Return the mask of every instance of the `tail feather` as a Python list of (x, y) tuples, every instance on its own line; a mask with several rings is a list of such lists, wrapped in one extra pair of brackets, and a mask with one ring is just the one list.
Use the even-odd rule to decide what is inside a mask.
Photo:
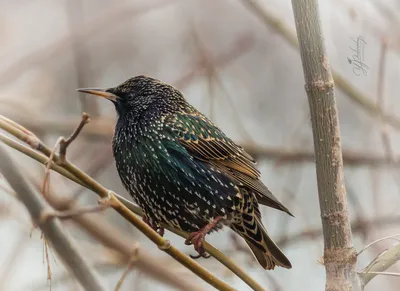
[(251, 220), (244, 219), (250, 217), (244, 214), (243, 219), (241, 224), (234, 224), (231, 226), (233, 230), (243, 237), (248, 245), (252, 251), (255, 257), (260, 264), (264, 269), (270, 270), (275, 268), (275, 266), (278, 266), (290, 269), (292, 266), (288, 259), (279, 248), (273, 241), (269, 236), (261, 221), (258, 217), (251, 216)]

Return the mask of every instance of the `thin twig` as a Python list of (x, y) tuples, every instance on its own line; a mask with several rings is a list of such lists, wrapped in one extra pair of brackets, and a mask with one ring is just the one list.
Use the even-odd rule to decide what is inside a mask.
[(62, 138), (58, 138), (52, 150), (48, 160), (46, 164), (45, 171), (45, 176), (43, 180), (42, 193), (43, 196), (46, 200), (47, 197), (50, 180), (50, 169), (53, 163), (53, 159), (57, 148), (60, 144), (63, 138), (61, 137)]
[(399, 232), (398, 234), (396, 234), (384, 237), (376, 240), (372, 242), (367, 245), (357, 253), (357, 257), (358, 256), (363, 252), (373, 245), (384, 240), (390, 239), (394, 239), (398, 241), (399, 243), (399, 240), (397, 239), (395, 239), (395, 237), (400, 236)]
[(129, 273), (132, 269), (134, 265), (137, 261), (137, 256), (139, 248), (139, 246), (137, 245), (133, 248), (134, 250), (132, 256), (126, 268), (121, 277), (117, 283), (114, 289), (114, 291), (119, 291), (124, 281)]
[[(71, 133), (76, 127), (76, 116), (68, 116), (60, 118), (53, 116), (30, 116), (15, 114), (12, 116), (14, 121), (23, 126), (28, 126), (32, 131), (37, 132), (41, 131), (43, 132), (56, 134), (61, 135), (67, 135)], [(81, 134), (88, 138), (95, 139), (110, 141), (113, 135), (115, 123), (115, 121), (113, 118), (103, 117), (101, 118), (91, 118), (90, 123), (85, 126), (85, 130)]]
[(385, 271), (400, 260), (400, 243), (397, 243), (392, 247), (382, 252), (369, 263), (367, 267), (365, 267), (360, 273), (359, 271), (359, 276), (361, 281), (362, 287), (366, 287), (364, 286), (377, 275)]
[[(40, 226), (46, 237), (51, 241), (53, 246), (57, 253), (63, 260), (70, 270), (85, 289), (95, 291), (106, 290), (106, 288), (102, 285), (98, 275), (96, 273), (89, 265), (80, 254), (72, 240), (63, 228), (59, 220), (55, 219), (54, 220), (48, 221)], [(37, 221), (43, 211), (49, 211), (50, 208), (39, 194), (35, 192), (18, 170), (3, 148), (0, 146), (0, 170), (11, 186), (18, 194), (19, 197), (31, 214), (33, 221)]]
[[(17, 142), (1, 133), (0, 134), (0, 141), (14, 149), (22, 153), (43, 164), (43, 165), (47, 165), (48, 161), (48, 157), (42, 154), (37, 152), (31, 148)], [(53, 163), (50, 167), (53, 170), (73, 181), (89, 189), (90, 189), (89, 186), (85, 185), (83, 182), (63, 168)], [(5, 125), (5, 124), (0, 121), (0, 128)], [(3, 129), (5, 128), (4, 126)]]
[[(158, 258), (154, 257), (142, 249), (138, 252), (137, 246), (132, 245), (132, 238), (127, 236), (112, 225), (102, 217), (96, 214), (86, 216), (86, 212), (81, 215), (72, 215), (70, 219), (90, 235), (105, 246), (113, 250), (120, 255), (119, 261), (123, 264), (131, 262), (128, 260), (134, 253), (136, 259), (135, 266), (138, 270), (142, 271), (151, 277), (159, 281), (182, 290), (194, 290), (198, 291), (202, 290), (197, 283), (188, 280), (184, 280), (172, 271), (164, 266), (159, 264)], [(77, 202), (72, 198), (62, 198), (56, 193), (52, 192), (48, 199), (48, 203), (59, 213), (75, 213), (84, 208), (76, 206)], [(39, 183), (35, 186), (40, 189)], [(15, 193), (10, 193), (15, 196)]]
[(48, 281), (50, 291), (51, 291), (52, 285), (52, 274), (50, 262), (49, 255), (49, 244), (47, 239), (43, 233), (42, 234), (43, 244), (44, 252), (47, 268), (47, 283)]
[[(127, 207), (118, 200), (115, 194), (102, 186), (67, 160), (64, 164), (60, 165), (59, 162), (59, 156), (55, 155), (54, 160), (62, 168), (74, 176), (76, 180), (99, 195), (100, 197), (105, 198), (109, 197), (111, 203), (114, 203), (113, 208), (134, 225), (163, 250), (172, 256), (207, 282), (214, 286), (218, 286), (222, 290), (232, 290), (232, 288), (218, 279), (194, 261), (189, 258), (174, 247), (170, 245), (168, 241), (161, 237), (152, 229), (139, 218), (132, 213)], [(234, 264), (231, 260), (207, 243), (205, 243), (204, 246), (205, 250), (216, 258), (241, 278), (255, 290), (263, 290), (263, 288), (255, 282), (252, 278), (245, 274), (243, 270)], [(8, 123), (2, 122), (0, 117), (0, 128), (12, 134), (16, 137), (22, 140), (25, 138), (23, 133)], [(42, 153), (49, 155), (51, 151), (40, 142), (41, 147), (40, 148)], [(174, 232), (184, 237), (188, 237), (188, 234), (174, 230)], [(138, 214), (142, 211), (136, 209)], [(22, 150), (26, 153), (26, 148)], [(170, 230), (172, 228), (166, 228)]]
[(82, 115), (82, 117), (81, 121), (78, 126), (73, 132), (70, 136), (70, 137), (65, 140), (64, 138), (61, 138), (60, 145), (59, 155), (60, 159), (60, 163), (65, 163), (66, 157), (66, 152), (68, 147), (77, 137), (78, 136), (85, 125), (90, 122), (90, 117), (85, 111)]

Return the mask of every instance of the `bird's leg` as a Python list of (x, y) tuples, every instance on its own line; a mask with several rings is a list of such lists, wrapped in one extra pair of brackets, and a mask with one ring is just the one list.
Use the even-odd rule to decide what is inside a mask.
[(195, 249), (199, 254), (198, 256), (190, 256), (194, 259), (196, 259), (202, 257), (207, 258), (210, 256), (205, 253), (205, 251), (203, 247), (203, 242), (205, 238), (205, 237), (210, 231), (214, 229), (223, 218), (222, 216), (217, 216), (219, 217), (214, 218), (212, 222), (209, 223), (203, 227), (199, 230), (190, 234), (190, 236), (185, 240), (185, 244), (188, 245), (193, 244)]
[(142, 218), (143, 221), (148, 225), (162, 237), (164, 236), (165, 230), (163, 227), (161, 227), (158, 225), (154, 223), (150, 222), (149, 218), (145, 215), (143, 215)]

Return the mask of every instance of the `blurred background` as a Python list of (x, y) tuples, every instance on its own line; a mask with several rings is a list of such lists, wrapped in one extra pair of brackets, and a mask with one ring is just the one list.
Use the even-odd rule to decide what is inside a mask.
[[(323, 256), (323, 243), (314, 164), (312, 134), (300, 56), (293, 42), (295, 31), (291, 2), (287, 0), (222, 0), (218, 1), (182, 0), (121, 1), (87, 0), (50, 1), (0, 0), (0, 113), (27, 127), (52, 148), (59, 135), (68, 136), (78, 124), (83, 111), (88, 112), (92, 120), (69, 150), (67, 157), (106, 187), (128, 197), (118, 178), (111, 152), (111, 141), (115, 119), (114, 106), (110, 103), (75, 91), (81, 87), (112, 87), (137, 74), (147, 74), (179, 87), (190, 102), (209, 117), (257, 159), (265, 184), (294, 213), (295, 219), (271, 209), (262, 208), (264, 222), (271, 235), (292, 262), (293, 270), (280, 269), (264, 272), (243, 247), (243, 241), (228, 230), (208, 236), (208, 240), (229, 256), (269, 290), (324, 290), (325, 268), (317, 261)], [(321, 21), (331, 67), (342, 80), (336, 84), (345, 166), (345, 175), (355, 248), (360, 250), (371, 241), (400, 231), (400, 177), (398, 156), (400, 121), (400, 1), (396, 0), (326, 0), (320, 2)], [(48, 269), (41, 231), (33, 228), (29, 215), (0, 174), (0, 290), (49, 290)], [(107, 257), (106, 249), (71, 221), (62, 222), (111, 291), (127, 267)], [(160, 251), (146, 238), (112, 210), (91, 214), (100, 221), (107, 221), (158, 259), (160, 263), (190, 279), (201, 281), (171, 258)], [(51, 173), (51, 195), (75, 199), (79, 205), (96, 205), (98, 196), (55, 173)], [(51, 290), (81, 290), (59, 259), (50, 250)], [(40, 189), (44, 176), (44, 166), (15, 151), (7, 149), (27, 178)], [(121, 290), (173, 290), (140, 272), (134, 270), (128, 274)], [(245, 284), (214, 259), (199, 259), (201, 264), (239, 290), (250, 290)], [(397, 290), (399, 278), (379, 276), (370, 283), (365, 290)], [(370, 248), (359, 257), (358, 268), (362, 269), (382, 250), (391, 246), (394, 241), (384, 241)], [(353, 59), (354, 51), (360, 38), (364, 41), (364, 71), (357, 70)], [(186, 254), (194, 254), (193, 247), (184, 245), (183, 239), (167, 232), (165, 237)], [(400, 273), (400, 263), (388, 270)], [(387, 118), (379, 118), (379, 110), (383, 111)]]

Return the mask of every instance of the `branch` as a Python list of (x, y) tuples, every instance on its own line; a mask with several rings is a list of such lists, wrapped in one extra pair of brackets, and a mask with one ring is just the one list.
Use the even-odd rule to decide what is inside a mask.
[[(336, 85), (343, 92), (355, 103), (359, 105), (363, 109), (372, 115), (378, 117), (398, 130), (400, 129), (400, 119), (397, 117), (385, 114), (383, 110), (369, 98), (364, 95), (343, 78), (338, 72), (332, 70), (332, 75)], [(293, 32), (288, 26), (272, 13), (264, 9), (257, 0), (241, 0), (247, 8), (263, 22), (266, 26), (271, 27), (280, 33), (293, 47), (297, 49), (299, 48), (299, 44), (295, 34)]]
[(88, 114), (84, 112), (80, 123), (76, 129), (73, 132), (70, 137), (66, 139), (62, 138), (60, 142), (60, 149), (59, 154), (61, 164), (65, 163), (66, 157), (66, 153), (67, 149), (72, 142), (76, 139), (85, 125), (90, 122), (90, 118)]
[[(377, 275), (382, 274), (390, 274), (384, 271), (386, 270), (400, 260), (400, 243), (394, 244), (394, 246), (387, 250), (385, 250), (381, 253), (374, 259), (373, 259), (371, 263), (359, 273), (359, 275), (362, 287), (364, 290), (365, 285)], [(394, 273), (389, 273), (392, 275)]]
[[(66, 160), (61, 163), (59, 155), (54, 155), (54, 161), (60, 166), (69, 172), (83, 183), (89, 187), (102, 198), (108, 200), (110, 204), (117, 212), (137, 228), (159, 247), (162, 250), (170, 255), (205, 281), (219, 290), (234, 290), (234, 289), (213, 275), (196, 262), (187, 257), (187, 256), (171, 245), (169, 241), (161, 237), (152, 229), (125, 206), (117, 199), (113, 192), (105, 188), (70, 162)], [(10, 133), (23, 140), (28, 140), (30, 145), (35, 145), (34, 149), (39, 150), (47, 156), (51, 156), (52, 151), (47, 147), (36, 137), (32, 133), (30, 136), (26, 137), (24, 132), (20, 131), (9, 123), (1, 122), (1, 126), (4, 130), (8, 127)], [(0, 118), (0, 122), (5, 120)]]
[[(34, 132), (54, 133), (62, 135), (67, 135), (71, 133), (76, 127), (76, 115), (72, 116), (62, 117), (56, 117), (58, 116), (51, 117), (30, 115), (26, 116), (21, 114), (20, 116), (16, 115), (12, 116), (13, 120), (19, 124), (28, 127)], [(86, 137), (91, 138), (110, 140), (113, 136), (115, 120), (110, 118), (92, 118), (89, 124), (85, 125), (85, 131), (81, 133)]]
[[(106, 289), (100, 282), (99, 277), (93, 269), (89, 265), (79, 252), (73, 241), (65, 231), (61, 223), (58, 219), (50, 219), (39, 225), (45, 235), (51, 242), (58, 255), (80, 283), (86, 290), (100, 291)], [(41, 215), (50, 209), (41, 196), (35, 191), (32, 188), (18, 170), (3, 148), (0, 146), (0, 170), (12, 188), (15, 190), (29, 212), (33, 221), (38, 221)]]
[(344, 182), (343, 163), (340, 139), (340, 133), (333, 81), (325, 49), (318, 11), (318, 0), (292, 0), (296, 28), (299, 41), (305, 81), (305, 86), (309, 103), (313, 134), (318, 190), (324, 240), (324, 262), (327, 277), (326, 290), (349, 290), (351, 285), (354, 290), (360, 290), (361, 288), (356, 271), (356, 252), (352, 243), (352, 236)]
[[(99, 215), (83, 215), (72, 217), (72, 221), (80, 226), (93, 237), (98, 240), (107, 247), (111, 248), (121, 255), (121, 259), (128, 264), (133, 254), (135, 255), (133, 267), (137, 268), (156, 279), (182, 290), (202, 290), (198, 285), (198, 283), (187, 279), (183, 279), (171, 270), (159, 264), (156, 258), (141, 248), (134, 248), (132, 244), (131, 239), (127, 237), (110, 224)], [(53, 193), (48, 196), (49, 202), (54, 208), (62, 213), (66, 211), (70, 211), (74, 212), (81, 208), (74, 208), (74, 201), (70, 199), (63, 199)]]
[[(59, 164), (59, 156), (55, 154), (54, 158), (56, 163), (52, 163), (51, 168), (81, 185), (93, 191), (103, 198), (109, 199), (113, 206), (122, 216), (133, 224), (142, 232), (162, 249), (207, 282), (214, 286), (220, 290), (232, 290), (232, 288), (214, 276), (194, 261), (189, 258), (174, 247), (169, 245), (167, 240), (161, 237), (152, 229), (140, 219), (133, 214), (141, 215), (141, 211), (138, 207), (128, 200), (117, 194), (108, 190), (102, 186), (67, 160), (64, 165)], [(42, 163), (47, 163), (47, 157), (51, 155), (51, 150), (47, 147), (35, 136), (30, 135), (22, 131), (8, 122), (7, 119), (0, 115), (0, 128), (13, 135), (23, 141), (28, 141), (30, 145), (36, 146), (33, 148), (40, 151), (42, 155), (29, 148), (20, 144), (1, 134), (0, 139), (8, 145), (33, 158)], [(204, 249), (233, 272), (255, 290), (263, 290), (263, 288), (249, 276), (239, 267), (233, 263), (230, 259), (208, 243), (204, 241)], [(173, 229), (164, 225), (165, 228), (185, 238), (190, 234)]]
[[(86, 215), (92, 211), (84, 207), (75, 207), (76, 201), (72, 198), (63, 198), (53, 191), (48, 197), (47, 202), (56, 210), (57, 216), (61, 213), (61, 219), (65, 219), (65, 214), (72, 214), (70, 219), (93, 237), (99, 241), (105, 246), (115, 251), (118, 256), (118, 264), (132, 263), (133, 267), (138, 269), (155, 279), (182, 290), (204, 290), (199, 287), (197, 283), (193, 282), (188, 279), (184, 280), (176, 273), (165, 266), (159, 264), (158, 259), (138, 246), (132, 243), (131, 239), (126, 236), (104, 219), (104, 216), (98, 215)], [(17, 199), (20, 198), (13, 192), (8, 193)], [(33, 183), (36, 188), (40, 189), (40, 183)]]

